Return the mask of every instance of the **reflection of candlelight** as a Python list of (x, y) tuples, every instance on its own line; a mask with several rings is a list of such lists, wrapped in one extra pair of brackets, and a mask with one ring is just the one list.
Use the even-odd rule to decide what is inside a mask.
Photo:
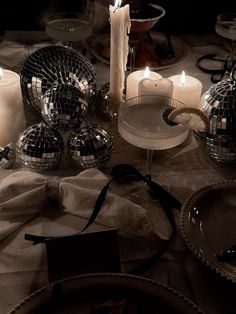
[(128, 40), (129, 42), (128, 32), (129, 34), (131, 24), (129, 14), (129, 5), (125, 5), (124, 7), (121, 7), (121, 0), (116, 0), (114, 6), (110, 6), (109, 10), (110, 12), (110, 22), (111, 26), (110, 37), (110, 101), (113, 106), (117, 106), (121, 103), (123, 94), (125, 77), (126, 66), (129, 49)]
[(20, 82), (20, 76), (16, 73), (12, 71), (0, 68), (0, 146), (4, 147), (5, 146), (18, 138), (19, 134), (25, 129), (25, 119), (21, 93)]
[(173, 82), (174, 87), (173, 92), (173, 98), (174, 98), (182, 102), (186, 105), (192, 107), (198, 107), (200, 103), (200, 99), (202, 90), (202, 83), (197, 79), (191, 76), (187, 75), (186, 76), (184, 70), (181, 75), (175, 75), (168, 78)]

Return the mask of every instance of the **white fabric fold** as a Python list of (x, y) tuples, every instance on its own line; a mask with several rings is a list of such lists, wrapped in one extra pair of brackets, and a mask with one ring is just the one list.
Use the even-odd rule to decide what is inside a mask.
[(32, 53), (39, 49), (48, 46), (53, 44), (48, 41), (44, 41), (39, 43), (31, 44), (33, 45), (28, 45), (21, 43), (13, 41), (8, 40), (4, 40), (4, 41), (0, 43), (0, 66), (4, 68), (13, 70), (19, 73), (22, 69), (25, 61)]
[[(0, 240), (2, 239), (38, 214), (53, 195), (58, 201), (61, 210), (67, 213), (75, 215), (88, 219), (91, 214), (98, 196), (101, 190), (109, 180), (99, 169), (91, 168), (83, 171), (76, 176), (63, 178), (48, 177), (34, 172), (26, 171), (21, 171), (15, 172), (3, 179), (0, 185)], [(166, 231), (164, 235), (157, 227), (157, 224), (153, 222), (148, 211), (139, 205), (113, 193), (110, 187), (100, 212), (95, 221), (105, 226), (112, 227), (127, 233), (151, 239), (155, 239), (155, 237), (168, 238), (171, 233), (171, 227), (166, 218), (165, 225), (166, 223)]]

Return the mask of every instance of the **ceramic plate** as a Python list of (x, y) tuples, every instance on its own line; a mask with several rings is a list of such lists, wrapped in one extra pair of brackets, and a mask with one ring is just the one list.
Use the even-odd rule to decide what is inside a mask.
[[(189, 55), (189, 47), (186, 42), (177, 37), (173, 36), (171, 38), (173, 49), (175, 53), (175, 57), (170, 57), (166, 59), (161, 60), (159, 64), (154, 66), (150, 65), (151, 70), (159, 70), (169, 68), (178, 64), (182, 63)], [(110, 39), (109, 34), (102, 34), (97, 36), (90, 42), (91, 48), (91, 53), (99, 60), (103, 63), (109, 65), (109, 53)], [(160, 49), (167, 49), (167, 41), (165, 33), (153, 32), (149, 32), (155, 46)], [(145, 64), (146, 58), (150, 56), (150, 54), (147, 47), (146, 56), (144, 56), (143, 61)], [(142, 68), (146, 65), (143, 64), (135, 69)]]
[[(153, 313), (175, 313), (188, 314), (201, 313), (200, 309), (179, 293), (154, 281), (136, 276), (115, 273), (113, 274), (109, 273), (101, 274), (90, 274), (73, 277), (63, 280), (57, 282), (39, 290), (24, 300), (7, 314), (24, 314), (29, 313), (33, 314), (46, 313), (61, 314), (68, 313), (92, 314), (101, 313), (125, 313), (129, 314), (142, 313), (148, 314)], [(117, 309), (113, 311), (102, 310), (106, 305)], [(126, 307), (127, 311), (118, 311), (122, 306)]]
[(236, 180), (230, 180), (214, 184), (204, 187), (191, 195), (182, 207), (181, 216), (181, 230), (186, 242), (195, 255), (203, 262), (207, 264), (214, 271), (224, 277), (236, 283), (236, 261), (227, 262), (221, 262), (216, 256), (220, 251), (227, 248), (236, 243), (236, 234), (235, 230), (236, 226)]

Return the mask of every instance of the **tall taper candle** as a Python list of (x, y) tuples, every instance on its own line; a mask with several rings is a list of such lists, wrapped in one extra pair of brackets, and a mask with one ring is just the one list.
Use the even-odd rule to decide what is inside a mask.
[(128, 34), (130, 30), (131, 23), (129, 13), (129, 6), (128, 4), (121, 8), (121, 0), (116, 0), (115, 4), (114, 6), (110, 5), (109, 9), (110, 13), (110, 26), (111, 24), (110, 33), (110, 101), (112, 107), (118, 107), (122, 100), (124, 87), (125, 83), (125, 74), (129, 49), (129, 39)]

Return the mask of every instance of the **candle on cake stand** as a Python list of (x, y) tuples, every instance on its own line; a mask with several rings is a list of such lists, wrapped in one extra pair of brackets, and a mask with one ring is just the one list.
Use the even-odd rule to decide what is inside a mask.
[(25, 128), (25, 118), (21, 92), (20, 81), (20, 76), (16, 73), (12, 71), (3, 69), (0, 68), (0, 146), (3, 147), (17, 140), (19, 135)]
[(128, 4), (122, 7), (121, 6), (121, 0), (116, 0), (114, 6), (110, 5), (109, 9), (110, 17), (110, 75), (110, 101), (114, 111), (116, 111), (123, 98), (123, 94), (125, 82), (125, 73), (127, 64), (127, 60), (129, 51), (129, 39), (128, 34), (130, 30), (131, 23), (129, 13), (129, 6)]
[(131, 73), (127, 76), (126, 89), (126, 99), (127, 99), (138, 96), (140, 94), (139, 91), (139, 83), (144, 79), (153, 80), (157, 80), (163, 77), (158, 73), (153, 71), (149, 71), (149, 67), (146, 67), (145, 70), (138, 70)]
[(172, 81), (174, 86), (173, 89), (173, 98), (177, 99), (183, 103), (187, 106), (192, 107), (199, 107), (202, 90), (202, 84), (199, 80), (194, 77), (187, 75), (186, 76), (184, 70), (181, 75), (175, 75), (168, 78), (168, 79)]

